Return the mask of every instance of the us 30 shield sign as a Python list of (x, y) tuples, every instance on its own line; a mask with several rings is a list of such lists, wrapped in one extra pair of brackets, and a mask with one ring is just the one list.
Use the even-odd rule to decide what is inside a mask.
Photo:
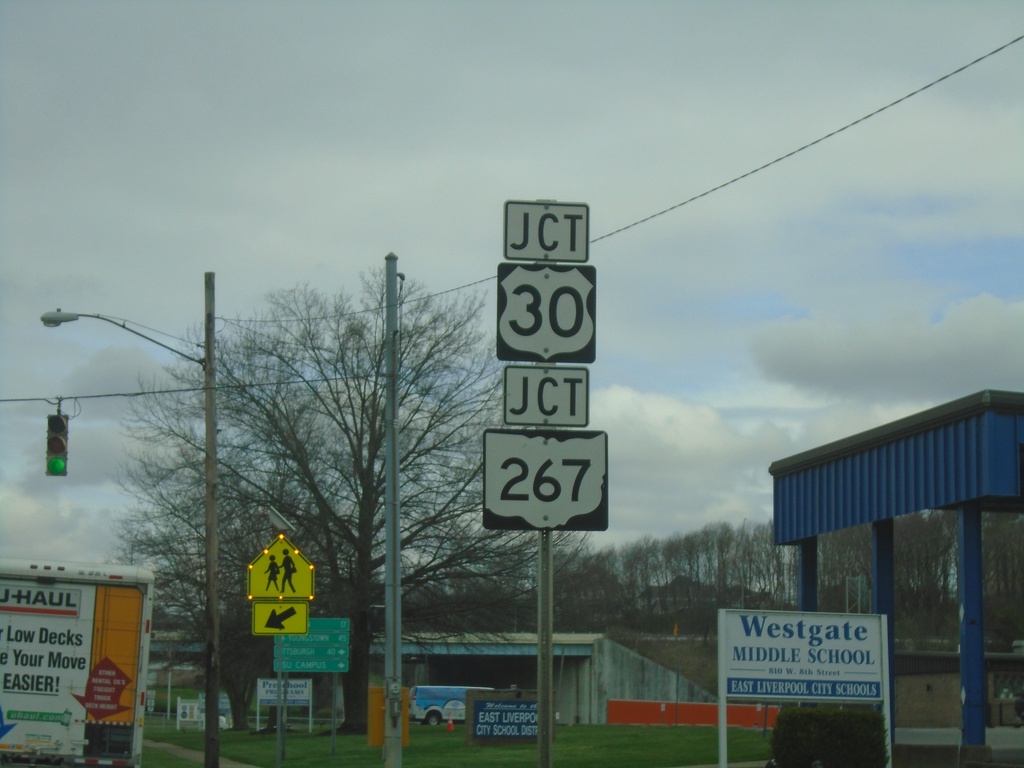
[(596, 356), (596, 268), (586, 265), (526, 264), (502, 263), (498, 265), (497, 330), (497, 358), (504, 361), (559, 362), (592, 363)]
[(608, 530), (607, 434), (601, 431), (539, 430), (495, 430), (484, 432), (484, 527), (490, 529), (532, 530), (545, 528), (578, 531), (599, 531)]

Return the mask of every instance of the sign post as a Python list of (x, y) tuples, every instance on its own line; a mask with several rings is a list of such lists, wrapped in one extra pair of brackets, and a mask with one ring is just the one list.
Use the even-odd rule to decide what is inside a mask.
[(509, 426), (531, 426), (545, 429), (492, 429), (484, 432), (484, 529), (538, 530), (538, 678), (537, 723), (538, 768), (550, 768), (554, 721), (552, 659), (553, 617), (553, 571), (551, 534), (552, 530), (597, 531), (608, 529), (608, 479), (607, 436), (604, 432), (560, 430), (554, 427), (585, 427), (589, 422), (589, 375), (586, 368), (559, 367), (559, 363), (593, 363), (596, 357), (596, 269), (583, 263), (589, 259), (589, 208), (586, 204), (539, 201), (506, 201), (504, 213), (504, 259), (498, 266), (497, 357), (501, 361), (534, 363), (538, 366), (506, 366), (504, 380), (504, 423)]

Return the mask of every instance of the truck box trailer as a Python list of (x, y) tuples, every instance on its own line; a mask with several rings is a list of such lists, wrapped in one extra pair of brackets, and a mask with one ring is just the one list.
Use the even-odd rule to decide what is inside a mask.
[(154, 577), (150, 570), (138, 567), (74, 563), (46, 563), (0, 558), (0, 764), (76, 766), (81, 765), (141, 765), (143, 713), (151, 629)]

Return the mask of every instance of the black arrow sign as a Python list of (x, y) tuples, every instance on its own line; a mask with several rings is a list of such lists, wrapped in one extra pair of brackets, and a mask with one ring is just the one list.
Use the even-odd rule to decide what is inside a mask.
[(295, 607), (290, 607), (280, 613), (275, 610), (271, 610), (270, 614), (265, 624), (266, 628), (284, 630), (284, 621), (297, 613)]

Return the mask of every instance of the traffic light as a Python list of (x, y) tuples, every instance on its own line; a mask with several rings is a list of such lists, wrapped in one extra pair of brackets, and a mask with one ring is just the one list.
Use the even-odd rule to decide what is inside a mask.
[(47, 451), (46, 476), (67, 476), (68, 430), (68, 416), (61, 414), (48, 415), (47, 430)]

